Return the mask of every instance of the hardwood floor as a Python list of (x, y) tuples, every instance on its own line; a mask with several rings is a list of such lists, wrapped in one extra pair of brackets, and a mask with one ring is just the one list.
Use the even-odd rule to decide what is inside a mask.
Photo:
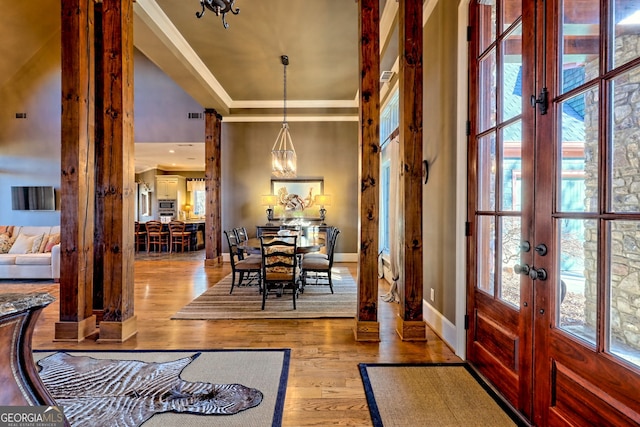
[[(291, 359), (283, 422), (283, 426), (372, 426), (358, 368), (358, 362), (444, 362), (461, 360), (427, 327), (428, 342), (402, 342), (394, 331), (398, 305), (380, 301), (378, 314), (381, 330), (379, 343), (363, 343), (354, 341), (353, 328), (355, 319), (267, 320), (236, 320), (212, 321), (170, 320), (170, 316), (230, 272), (228, 262), (221, 267), (204, 268), (201, 253), (183, 256), (179, 254), (169, 256), (139, 255), (135, 263), (135, 310), (138, 326), (138, 335), (123, 343), (98, 343), (92, 337), (80, 343), (54, 342), (54, 323), (59, 320), (58, 303), (54, 303), (45, 309), (38, 322), (33, 337), (33, 349), (189, 349), (256, 348), (291, 348)], [(0, 285), (1, 292), (26, 291), (47, 291), (57, 298), (59, 294), (58, 285), (49, 283), (31, 284), (14, 284), (4, 280)], [(357, 264), (339, 264), (346, 266), (355, 278)], [(380, 295), (387, 291), (386, 281), (380, 281)]]

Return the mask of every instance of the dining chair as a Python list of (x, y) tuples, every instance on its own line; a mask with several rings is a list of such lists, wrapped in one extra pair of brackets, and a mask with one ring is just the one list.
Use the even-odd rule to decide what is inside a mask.
[(282, 237), (269, 237), (261, 236), (262, 276), (262, 310), (264, 310), (267, 297), (272, 292), (276, 292), (278, 296), (282, 296), (285, 290), (290, 290), (292, 294), (293, 305), (293, 309), (296, 310), (296, 300), (298, 296), (299, 271), (297, 259), (297, 240), (298, 236)]
[(147, 234), (146, 229), (143, 229), (142, 225), (137, 221), (135, 221), (134, 232), (134, 240), (135, 252), (139, 252), (141, 244), (146, 250)]
[(191, 238), (191, 232), (185, 231), (186, 227), (186, 222), (177, 220), (173, 220), (168, 223), (169, 235), (169, 251), (173, 252), (174, 249), (180, 248), (182, 252), (189, 249), (190, 242)]
[[(340, 230), (334, 227), (327, 251), (326, 258), (320, 254), (317, 256), (312, 256), (315, 254), (308, 254), (303, 257), (301, 266), (302, 292), (307, 284), (318, 285), (328, 285), (333, 295), (334, 291), (332, 281), (332, 270), (334, 257), (335, 247)], [(316, 280), (309, 284), (307, 280), (312, 278)]]
[(335, 227), (328, 227), (325, 233), (325, 244), (320, 251), (316, 252), (312, 252), (305, 255), (305, 257), (318, 257), (326, 259), (330, 258), (329, 257), (329, 250), (331, 246), (331, 243), (337, 230), (340, 231)]
[(241, 286), (246, 274), (247, 281), (248, 279), (247, 285), (254, 281), (256, 281), (261, 287), (261, 269), (262, 257), (257, 255), (245, 256), (238, 248), (235, 234), (232, 229), (231, 231), (223, 230), (229, 247), (229, 255), (232, 272), (232, 282), (230, 290), (230, 294), (232, 294), (236, 281), (237, 274), (239, 277), (238, 286)]
[(149, 252), (152, 247), (157, 247), (158, 251), (162, 252), (163, 245), (168, 245), (169, 232), (163, 230), (163, 225), (160, 221), (154, 220), (150, 220), (145, 223), (147, 234), (147, 252)]
[[(247, 231), (245, 227), (237, 227), (233, 229), (233, 233), (235, 234), (237, 242), (240, 245), (249, 239)], [(260, 250), (253, 249), (249, 248), (244, 250), (239, 248), (239, 251), (245, 253), (250, 254), (260, 255)]]

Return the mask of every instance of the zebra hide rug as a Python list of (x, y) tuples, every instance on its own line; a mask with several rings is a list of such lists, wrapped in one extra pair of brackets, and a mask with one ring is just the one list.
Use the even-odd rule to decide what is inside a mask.
[(203, 382), (187, 382), (180, 378), (181, 371), (201, 354), (163, 363), (122, 360), (97, 359), (86, 356), (73, 356), (63, 352), (57, 352), (39, 361), (41, 379), (58, 405), (63, 407), (65, 415), (73, 427), (94, 427), (98, 426), (137, 427), (157, 413), (172, 412), (208, 415), (214, 414), (225, 415), (233, 414), (259, 405), (264, 397), (261, 391), (238, 384), (215, 384)]

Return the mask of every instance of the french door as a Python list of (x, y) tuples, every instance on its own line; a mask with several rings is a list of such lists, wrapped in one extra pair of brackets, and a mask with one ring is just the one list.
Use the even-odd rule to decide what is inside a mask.
[(536, 425), (639, 425), (640, 417), (640, 2), (633, 0), (474, 0), (470, 8), (470, 109), (469, 176), (468, 359), (524, 417)]

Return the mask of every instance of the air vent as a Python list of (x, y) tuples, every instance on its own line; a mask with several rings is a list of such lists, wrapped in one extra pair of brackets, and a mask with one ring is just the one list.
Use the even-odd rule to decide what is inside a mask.
[(204, 118), (203, 113), (199, 112), (200, 113), (188, 113), (188, 119), (193, 119), (200, 120)]
[(382, 83), (386, 83), (390, 81), (394, 74), (394, 72), (392, 71), (383, 71), (380, 76), (380, 82)]
[(27, 117), (27, 113), (16, 113), (15, 117), (17, 118), (15, 119), (26, 119)]

